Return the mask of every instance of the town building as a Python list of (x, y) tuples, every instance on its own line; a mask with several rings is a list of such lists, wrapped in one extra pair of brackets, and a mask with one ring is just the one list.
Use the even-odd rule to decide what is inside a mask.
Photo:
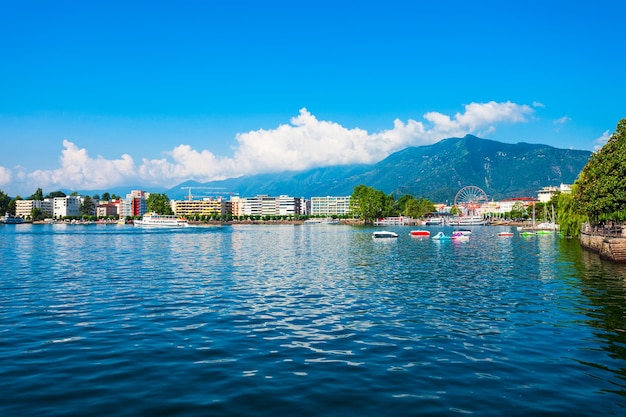
[(260, 195), (250, 198), (245, 198), (233, 197), (232, 208), (233, 212), (233, 216), (248, 216), (252, 217), (275, 216), (289, 216), (302, 215), (303, 199), (282, 195), (278, 197), (274, 197), (266, 195)]
[(227, 215), (231, 213), (231, 203), (218, 196), (216, 199), (210, 198), (204, 198), (201, 200), (175, 200), (172, 205), (172, 209), (175, 214), (179, 216), (184, 216), (188, 217), (196, 215), (204, 216)]
[(33, 209), (39, 209), (44, 217), (53, 217), (53, 203), (51, 199), (48, 198), (43, 200), (16, 200), (16, 216), (24, 218), (30, 218)]
[(328, 196), (324, 197), (311, 197), (310, 211), (310, 215), (315, 216), (330, 216), (337, 215), (339, 216), (348, 214), (350, 209), (350, 202), (351, 196), (341, 196), (337, 197)]
[(113, 201), (109, 201), (100, 203), (96, 208), (96, 215), (98, 218), (113, 217), (119, 216), (121, 204), (121, 200), (117, 200)]
[(53, 202), (53, 212), (52, 214), (53, 218), (61, 219), (67, 217), (76, 217), (80, 216), (80, 207), (84, 199), (80, 196), (70, 195), (71, 196), (59, 197), (54, 197)]
[(560, 186), (552, 186), (544, 187), (538, 191), (538, 201), (544, 203), (549, 202), (556, 193), (559, 192), (568, 194), (571, 193), (571, 185), (561, 183)]
[(135, 217), (139, 217), (147, 212), (147, 200), (150, 194), (150, 193), (140, 190), (132, 190), (131, 193), (127, 194), (125, 198), (121, 200), (120, 211), (120, 218)]

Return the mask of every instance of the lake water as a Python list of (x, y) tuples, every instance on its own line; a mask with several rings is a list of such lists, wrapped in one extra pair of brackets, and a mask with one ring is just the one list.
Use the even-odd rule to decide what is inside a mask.
[(496, 233), (509, 228), (475, 227), (468, 242), (412, 238), (407, 227), (388, 228), (400, 234), (397, 240), (372, 240), (372, 232), (379, 229), (331, 225), (198, 227), (176, 230), (150, 230), (114, 225), (0, 225), (0, 416), (195, 416), (306, 416), (565, 415), (626, 415), (626, 265), (611, 264), (581, 250), (577, 241), (551, 236), (496, 238)]

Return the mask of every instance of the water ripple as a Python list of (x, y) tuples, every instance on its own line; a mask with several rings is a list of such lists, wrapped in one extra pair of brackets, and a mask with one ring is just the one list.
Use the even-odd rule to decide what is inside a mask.
[(478, 228), (467, 243), (412, 239), (400, 228), (398, 241), (386, 244), (372, 241), (370, 229), (343, 227), (244, 226), (204, 228), (181, 231), (148, 231), (126, 227), (25, 226), (18, 228), (0, 228), (0, 386), (5, 400), (0, 401), (2, 415), (280, 415), (439, 415), (443, 414), (514, 415), (544, 414), (617, 415), (626, 407), (626, 291), (624, 270), (581, 252), (577, 246), (555, 236), (498, 240), (494, 228)]

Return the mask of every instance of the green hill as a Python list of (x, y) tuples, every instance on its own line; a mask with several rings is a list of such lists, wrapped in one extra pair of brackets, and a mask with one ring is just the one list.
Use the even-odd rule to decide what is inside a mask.
[[(373, 165), (357, 165), (321, 168), (300, 172), (287, 172), (249, 176), (195, 185), (211, 187), (222, 187), (226, 190), (236, 192), (243, 198), (260, 194), (277, 195), (284, 194), (299, 197), (351, 195), (354, 187), (361, 183), (394, 195), (410, 194), (416, 197), (424, 197), (437, 202), (452, 201), (460, 188), (470, 185), (481, 187), (490, 198), (496, 200), (513, 197), (536, 197), (538, 190), (545, 186), (573, 183), (591, 155), (589, 151), (559, 149), (545, 145), (523, 143), (511, 144), (482, 139), (469, 135), (462, 138), (448, 138), (432, 145), (406, 148)], [(171, 198), (183, 198), (185, 193), (178, 185), (166, 193)], [(193, 186), (192, 182), (185, 182), (184, 186)]]

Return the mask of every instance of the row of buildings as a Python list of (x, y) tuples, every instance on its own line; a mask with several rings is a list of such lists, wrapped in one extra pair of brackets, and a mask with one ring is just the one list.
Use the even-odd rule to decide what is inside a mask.
[[(170, 201), (173, 213), (180, 216), (221, 216), (225, 215), (235, 217), (278, 216), (341, 216), (349, 213), (350, 196), (332, 197), (314, 197), (307, 199), (283, 195), (276, 197), (264, 195), (249, 198), (233, 197), (226, 199), (221, 197)], [(39, 209), (44, 217), (58, 219), (81, 216), (80, 206), (85, 202), (85, 196), (71, 196), (48, 198), (41, 200), (16, 200), (16, 215), (25, 219), (30, 217), (34, 208)], [(140, 190), (134, 190), (123, 198), (112, 201), (100, 201), (92, 199), (95, 208), (91, 214), (101, 218), (111, 217), (128, 218), (140, 217), (148, 211), (147, 202), (150, 193)]]
[[(170, 201), (172, 211), (178, 216), (230, 216), (234, 217), (295, 216), (342, 216), (348, 214), (350, 205), (350, 196), (337, 196), (313, 197), (308, 199), (284, 195), (278, 196), (260, 195), (246, 198), (235, 196), (225, 199), (221, 197)], [(44, 217), (58, 219), (81, 216), (80, 208), (86, 197), (71, 195), (70, 196), (49, 198), (42, 200), (16, 200), (16, 215), (26, 219), (30, 217), (34, 208), (39, 209)], [(95, 211), (91, 214), (101, 218), (111, 217), (128, 218), (140, 217), (147, 212), (147, 200), (150, 193), (140, 190), (134, 190), (123, 198), (113, 201), (100, 201), (92, 199)], [(526, 207), (534, 202), (547, 202), (557, 192), (571, 192), (569, 185), (562, 184), (558, 187), (545, 187), (539, 191), (537, 199), (531, 198), (518, 198), (489, 203), (480, 209), (484, 213), (504, 214), (511, 211), (514, 204), (520, 202)], [(442, 212), (450, 211), (450, 207), (438, 204), (437, 209)]]

